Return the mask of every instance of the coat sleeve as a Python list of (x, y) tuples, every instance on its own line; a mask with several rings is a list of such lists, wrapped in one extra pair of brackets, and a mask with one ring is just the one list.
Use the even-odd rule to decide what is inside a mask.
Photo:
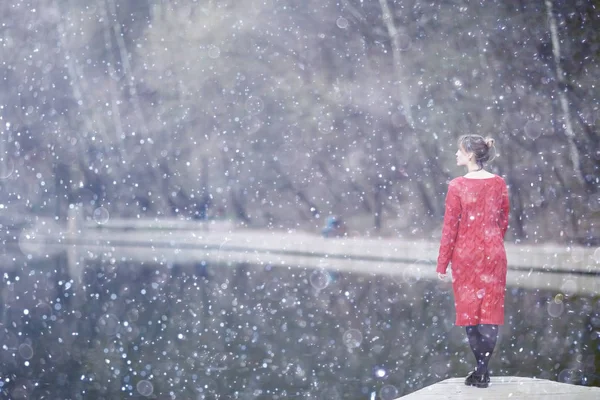
[(499, 221), (499, 225), (502, 232), (503, 238), (507, 232), (509, 221), (509, 209), (510, 205), (509, 201), (508, 190), (505, 182), (502, 186), (501, 201), (501, 205)]
[(461, 215), (461, 205), (460, 198), (456, 184), (451, 182), (449, 186), (445, 204), (445, 212), (440, 245), (436, 272), (445, 274), (449, 263), (450, 263), (454, 249), (456, 239)]

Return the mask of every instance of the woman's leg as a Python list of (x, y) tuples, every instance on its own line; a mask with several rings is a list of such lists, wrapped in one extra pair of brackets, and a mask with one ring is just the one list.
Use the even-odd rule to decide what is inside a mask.
[(478, 373), (483, 374), (488, 373), (488, 365), (497, 342), (498, 330), (498, 325), (480, 324), (478, 327), (481, 342), (480, 343), (480, 351), (482, 359), (480, 366), (478, 361)]
[(477, 366), (475, 370), (476, 374), (480, 375), (480, 365), (483, 365), (484, 356), (481, 351), (481, 341), (482, 341), (478, 326), (479, 325), (473, 325), (471, 326), (466, 326), (466, 331), (470, 347), (475, 357)]
[(478, 375), (485, 375), (488, 371), (488, 365), (495, 347), (497, 341), (498, 325), (481, 324), (479, 325), (467, 326), (466, 331), (470, 346), (476, 359), (477, 365), (475, 372)]

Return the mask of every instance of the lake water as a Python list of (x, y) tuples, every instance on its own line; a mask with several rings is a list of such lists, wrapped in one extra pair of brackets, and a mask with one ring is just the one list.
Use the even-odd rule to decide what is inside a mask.
[[(30, 261), (25, 256), (4, 254), (1, 285), (0, 358), (0, 391), (11, 399), (106, 399), (129, 398), (176, 399), (374, 399), (391, 400), (447, 378), (467, 375), (474, 363), (463, 328), (455, 327), (451, 287), (445, 283), (351, 273), (334, 273), (319, 269), (284, 268), (267, 265), (210, 265), (200, 261), (192, 264), (134, 263), (96, 255), (82, 264), (78, 276), (70, 276), (65, 254)], [(581, 297), (553, 292), (507, 288), (506, 318), (491, 365), (491, 374), (534, 377), (588, 385), (600, 385), (600, 378), (595, 374), (600, 364), (600, 297)]]

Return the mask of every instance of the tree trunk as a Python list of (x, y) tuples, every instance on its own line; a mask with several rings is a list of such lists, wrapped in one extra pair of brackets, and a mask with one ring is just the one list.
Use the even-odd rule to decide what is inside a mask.
[(61, 222), (65, 223), (67, 219), (69, 206), (71, 202), (70, 184), (70, 167), (63, 163), (56, 163), (54, 166), (54, 172), (56, 196), (56, 207), (55, 214)]
[(284, 189), (290, 190), (300, 201), (308, 207), (310, 212), (313, 217), (315, 217), (320, 214), (318, 206), (310, 200), (308, 196), (306, 196), (304, 192), (296, 187), (295, 186), (292, 181), (282, 169), (278, 163), (273, 163), (273, 166), (279, 175), (279, 178), (285, 182)]
[(519, 187), (514, 177), (514, 172), (513, 168), (514, 164), (513, 153), (507, 148), (507, 156), (508, 160), (507, 167), (508, 165), (507, 182), (509, 188), (511, 207), (511, 215), (513, 215), (512, 220), (515, 223), (513, 229), (516, 239), (523, 240), (526, 236), (524, 225), (524, 218), (527, 216), (524, 214), (522, 198)]
[(551, 34), (552, 46), (556, 76), (558, 84), (558, 95), (564, 119), (564, 126), (570, 150), (570, 156), (575, 176), (580, 183), (584, 185), (584, 175), (581, 166), (579, 151), (576, 146), (574, 133), (571, 121), (569, 101), (565, 92), (566, 82), (563, 70), (561, 66), (560, 41), (559, 42), (557, 23), (553, 10), (553, 4), (552, 0), (545, 0), (549, 25)]
[[(578, 218), (574, 207), (575, 207), (573, 200), (571, 196), (571, 191), (567, 183), (563, 178), (556, 167), (553, 167), (553, 171), (555, 175), (557, 180), (560, 184), (564, 191), (564, 196), (566, 208), (565, 211), (565, 224), (568, 220), (571, 225), (572, 235), (575, 239), (577, 236), (579, 231), (579, 227)], [(563, 227), (564, 231), (566, 229)]]
[(436, 208), (428, 193), (427, 194), (427, 189), (425, 185), (422, 181), (418, 181), (417, 183), (423, 204), (424, 204), (427, 215), (431, 216), (435, 216), (436, 214)]
[(382, 225), (383, 198), (385, 196), (382, 196), (384, 190), (382, 184), (378, 183), (374, 185), (374, 227), (376, 232), (380, 232)]
[(202, 157), (201, 163), (200, 182), (200, 186), (199, 197), (197, 201), (197, 217), (203, 220), (208, 219), (209, 210), (212, 203), (209, 188), (209, 172), (208, 174), (209, 164), (208, 159), (206, 155)]
[(234, 213), (237, 219), (247, 224), (251, 221), (247, 214), (246, 209), (244, 198), (243, 189), (238, 191), (232, 188), (231, 193), (231, 200)]
[(135, 114), (143, 134), (147, 137), (149, 134), (149, 130), (146, 124), (146, 120), (143, 114), (142, 110), (135, 86), (135, 79), (129, 61), (129, 53), (127, 50), (121, 27), (117, 19), (117, 8), (114, 0), (106, 0), (106, 5), (110, 12), (110, 17), (114, 19), (112, 26), (116, 43), (118, 48), (125, 78), (126, 83)]
[(379, 0), (380, 5), (382, 12), (382, 18), (386, 26), (391, 43), (391, 48), (393, 59), (394, 73), (397, 80), (396, 82), (399, 94), (400, 100), (402, 104), (404, 116), (410, 125), (414, 127), (414, 121), (412, 116), (410, 99), (409, 97), (408, 90), (403, 83), (403, 65), (401, 53), (401, 47), (399, 33), (394, 23), (393, 14), (386, 0)]

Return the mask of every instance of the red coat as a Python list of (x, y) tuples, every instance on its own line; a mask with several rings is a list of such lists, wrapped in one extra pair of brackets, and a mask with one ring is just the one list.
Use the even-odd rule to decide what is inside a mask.
[(446, 273), (448, 264), (451, 263), (456, 313), (456, 325), (464, 326), (482, 324), (500, 325), (504, 323), (504, 301), (506, 285), (507, 260), (504, 245), (504, 237), (508, 227), (509, 202), (507, 187), (503, 179), (498, 176), (485, 179), (477, 179), (458, 177), (450, 182), (446, 199), (446, 207), (436, 272)]

